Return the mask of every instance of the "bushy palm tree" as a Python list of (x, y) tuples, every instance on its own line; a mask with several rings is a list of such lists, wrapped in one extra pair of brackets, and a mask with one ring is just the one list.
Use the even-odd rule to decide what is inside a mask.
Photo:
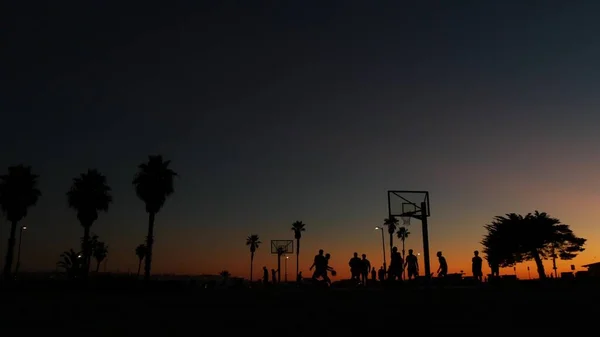
[(141, 244), (136, 247), (135, 252), (138, 259), (139, 260), (138, 265), (137, 277), (139, 278), (141, 267), (142, 262), (146, 256), (147, 250), (147, 248), (145, 244)]
[(106, 177), (97, 170), (91, 169), (73, 179), (73, 183), (70, 189), (67, 193), (68, 206), (77, 212), (77, 218), (84, 230), (82, 242), (82, 251), (84, 263), (82, 270), (83, 277), (87, 278), (93, 248), (90, 239), (90, 230), (93, 224), (98, 218), (99, 211), (107, 212), (109, 207), (113, 200), (110, 193), (111, 189), (108, 185)]
[(36, 204), (41, 194), (40, 190), (37, 188), (39, 176), (32, 173), (31, 167), (22, 165), (12, 166), (8, 168), (8, 174), (0, 175), (0, 206), (6, 218), (11, 224), (4, 268), (4, 276), (6, 280), (12, 280), (11, 274), (16, 240), (16, 231), (18, 223), (27, 216), (28, 209)]
[(83, 258), (82, 253), (76, 252), (72, 249), (64, 252), (60, 255), (61, 260), (57, 263), (57, 267), (62, 268), (69, 279), (74, 279), (81, 275), (81, 269), (83, 266)]
[(300, 245), (300, 241), (302, 237), (302, 232), (306, 231), (305, 230), (305, 226), (307, 226), (301, 221), (295, 221), (292, 225), (292, 231), (294, 231), (294, 236), (296, 240), (296, 255), (297, 259), (296, 264), (296, 278), (298, 277), (299, 273), (299, 263)]
[(149, 282), (151, 271), (154, 237), (154, 232), (155, 216), (163, 206), (168, 196), (174, 194), (174, 178), (178, 174), (169, 168), (171, 161), (167, 160), (163, 160), (163, 156), (158, 155), (154, 156), (149, 156), (148, 162), (138, 165), (138, 172), (134, 178), (133, 183), (137, 195), (145, 204), (146, 211), (149, 215), (147, 241), (146, 243), (147, 249), (145, 260), (145, 269), (144, 280)]
[(224, 270), (219, 273), (219, 275), (223, 278), (222, 283), (223, 285), (227, 284), (227, 282), (229, 279), (231, 275), (228, 270)]
[(259, 244), (261, 244), (261, 240), (260, 242), (259, 237), (257, 234), (252, 234), (246, 238), (246, 245), (248, 245), (250, 249), (251, 256), (250, 275), (250, 282), (254, 281), (253, 280), (253, 262), (256, 250), (259, 248)]
[(384, 219), (384, 225), (387, 226), (389, 235), (390, 235), (390, 256), (392, 256), (393, 242), (393, 237), (398, 227), (399, 223), (398, 219), (393, 216), (389, 216), (391, 217)]
[(523, 261), (531, 260), (535, 261), (540, 279), (544, 279), (546, 275), (542, 260), (550, 258), (555, 254), (563, 260), (571, 260), (580, 252), (584, 250), (586, 239), (577, 237), (569, 227), (556, 218), (550, 217), (547, 213), (535, 211), (524, 216), (514, 213), (495, 217), (492, 223), (484, 226), (488, 232), (482, 242), (488, 260), (500, 266), (510, 266)]

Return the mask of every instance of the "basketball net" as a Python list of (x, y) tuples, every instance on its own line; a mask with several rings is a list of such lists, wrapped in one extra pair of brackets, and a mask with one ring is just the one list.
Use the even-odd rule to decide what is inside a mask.
[(402, 214), (401, 218), (403, 222), (403, 226), (410, 226), (411, 223), (412, 213), (407, 213), (403, 215)]

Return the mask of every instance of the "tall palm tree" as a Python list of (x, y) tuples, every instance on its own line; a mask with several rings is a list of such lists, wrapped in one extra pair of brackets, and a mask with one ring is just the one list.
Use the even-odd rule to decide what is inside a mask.
[(247, 237), (246, 243), (250, 248), (251, 257), (250, 274), (250, 281), (252, 284), (253, 278), (253, 262), (256, 250), (259, 248), (259, 244), (261, 244), (261, 240), (260, 242), (259, 237), (257, 234), (251, 234), (251, 235)]
[(302, 236), (302, 232), (304, 232), (306, 224), (305, 224), (301, 221), (295, 221), (292, 225), (292, 226), (291, 230), (294, 231), (294, 236), (296, 240), (297, 244), (296, 245), (296, 278), (298, 277), (299, 273), (299, 263), (300, 245), (300, 241)]
[(168, 196), (174, 194), (174, 178), (178, 174), (168, 167), (171, 161), (167, 160), (163, 160), (163, 156), (157, 155), (156, 156), (150, 155), (147, 163), (143, 163), (138, 166), (138, 172), (132, 182), (135, 188), (137, 196), (145, 203), (146, 212), (149, 214), (147, 240), (146, 244), (147, 250), (145, 260), (145, 269), (144, 280), (149, 282), (151, 270), (153, 249), (155, 217), (163, 206)]
[(399, 223), (398, 219), (393, 216), (389, 216), (391, 217), (384, 219), (384, 225), (387, 226), (389, 235), (390, 235), (390, 253), (392, 256), (393, 242), (393, 236), (396, 231), (398, 227)]
[(138, 267), (137, 278), (139, 278), (141, 267), (142, 262), (146, 256), (147, 252), (147, 248), (145, 244), (141, 244), (137, 246), (135, 250), (136, 256), (137, 256), (139, 261), (138, 263)]
[(12, 265), (14, 257), (14, 251), (16, 240), (16, 231), (18, 223), (27, 216), (28, 209), (36, 204), (41, 194), (40, 190), (37, 187), (39, 176), (32, 173), (31, 167), (22, 165), (12, 166), (8, 168), (8, 174), (0, 175), (0, 206), (6, 218), (11, 224), (10, 234), (4, 268), (4, 279), (11, 280)]
[(100, 241), (96, 241), (93, 246), (93, 256), (95, 259), (97, 264), (96, 267), (96, 273), (100, 271), (99, 270), (101, 264), (106, 258), (108, 254), (108, 247), (105, 243)]
[(404, 226), (400, 226), (402, 227), (399, 227), (396, 234), (397, 234), (398, 239), (400, 239), (402, 243), (402, 254), (403, 260), (405, 257), (405, 242), (410, 233), (408, 230), (408, 228)]
[(106, 177), (94, 168), (73, 179), (73, 183), (70, 189), (67, 193), (67, 199), (69, 207), (77, 211), (77, 218), (84, 230), (82, 242), (82, 251), (84, 264), (82, 269), (83, 279), (87, 278), (93, 247), (91, 246), (90, 233), (91, 226), (98, 218), (98, 212), (101, 211), (107, 212), (109, 207), (113, 200), (110, 193), (111, 189), (108, 185)]
[[(401, 240), (402, 244), (402, 258), (405, 262), (406, 258), (405, 253), (405, 242), (410, 233), (407, 227), (403, 226), (402, 226), (398, 228), (397, 233), (397, 237)], [(403, 273), (406, 274), (406, 271), (403, 267)]]

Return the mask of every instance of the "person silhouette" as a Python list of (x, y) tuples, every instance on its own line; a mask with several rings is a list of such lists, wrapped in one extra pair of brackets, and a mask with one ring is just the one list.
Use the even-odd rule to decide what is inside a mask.
[(313, 281), (317, 281), (319, 277), (322, 277), (327, 274), (327, 262), (323, 249), (320, 249), (318, 253), (314, 258), (314, 259), (313, 263), (309, 269), (311, 271), (312, 271), (314, 267), (315, 271), (313, 272), (312, 279)]
[(302, 271), (300, 271), (297, 276), (297, 283), (302, 283), (303, 278), (302, 275)]
[(479, 253), (476, 249), (474, 252), (474, 256), (472, 259), (472, 270), (474, 278), (478, 281), (481, 282), (483, 281), (482, 264), (482, 259), (479, 255)]
[(363, 285), (367, 285), (368, 276), (370, 269), (371, 271), (371, 266), (370, 261), (366, 258), (366, 254), (362, 254), (361, 267), (361, 271), (362, 281)]
[(354, 252), (352, 257), (349, 261), (350, 270), (351, 274), (351, 278), (352, 280), (357, 282), (358, 284), (360, 281), (362, 260), (358, 257), (358, 253)]
[(272, 284), (276, 284), (277, 276), (276, 278), (277, 271), (274, 269), (271, 270), (272, 280)]
[(371, 279), (373, 282), (377, 280), (377, 272), (375, 268), (376, 267), (372, 267), (371, 272)]
[(448, 266), (445, 257), (443, 256), (441, 251), (439, 251), (438, 250), (437, 255), (439, 262), (439, 267), (437, 273), (438, 273), (438, 277), (443, 277), (447, 276), (448, 268)]
[(488, 263), (490, 267), (491, 271), (491, 276), (492, 278), (501, 276), (499, 274), (499, 264), (494, 261), (489, 259), (489, 255), (488, 257)]
[(329, 267), (329, 263), (331, 256), (328, 252), (325, 256), (325, 268), (324, 273), (322, 276), (322, 277), (328, 286), (331, 286), (331, 280), (328, 275), (328, 272), (331, 272), (334, 277), (336, 275), (336, 271), (330, 266)]
[(266, 285), (270, 284), (269, 283), (269, 272), (266, 266), (264, 266), (263, 269), (263, 283)]
[(402, 278), (403, 260), (401, 255), (398, 251), (398, 247), (393, 247), (392, 252), (389, 270), (388, 278), (391, 280), (395, 280), (400, 279)]
[(384, 267), (382, 265), (378, 271), (378, 279), (381, 283), (382, 282), (385, 280), (386, 272)]
[(406, 257), (405, 266), (407, 269), (408, 275), (408, 279), (410, 280), (417, 277), (419, 273), (418, 259), (416, 255), (414, 255), (413, 251), (414, 250), (410, 249), (408, 250), (408, 254)]

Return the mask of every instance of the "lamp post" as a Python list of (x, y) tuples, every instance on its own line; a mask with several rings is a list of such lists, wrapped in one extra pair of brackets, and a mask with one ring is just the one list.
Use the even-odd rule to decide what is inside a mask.
[(287, 262), (289, 258), (289, 256), (286, 256), (285, 261), (284, 267), (285, 271), (285, 280), (286, 284), (288, 281), (288, 277), (287, 279), (288, 274), (287, 269)]
[(15, 276), (16, 276), (18, 272), (20, 267), (20, 263), (21, 249), (22, 244), (23, 232), (28, 229), (27, 228), (26, 226), (21, 226), (20, 230), (19, 241), (17, 256), (17, 261), (15, 271)]
[(383, 268), (387, 273), (386, 262), (386, 256), (385, 245), (384, 228), (379, 226), (375, 227), (376, 230), (380, 230), (381, 232), (382, 241), (383, 255)]

